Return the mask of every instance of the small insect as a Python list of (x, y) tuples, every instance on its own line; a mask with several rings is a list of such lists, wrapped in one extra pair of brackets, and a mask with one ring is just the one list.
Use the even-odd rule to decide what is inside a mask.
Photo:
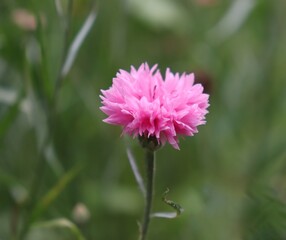
[(176, 210), (177, 214), (178, 217), (184, 210), (180, 205), (170, 200), (166, 199), (166, 197), (169, 191), (170, 191), (168, 187), (164, 193), (163, 193), (162, 197), (162, 201), (163, 201), (174, 209)]

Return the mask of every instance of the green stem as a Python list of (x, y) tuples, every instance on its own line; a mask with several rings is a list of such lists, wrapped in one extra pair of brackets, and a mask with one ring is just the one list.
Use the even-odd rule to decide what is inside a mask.
[(52, 100), (52, 105), (56, 104), (56, 103), (59, 93), (62, 83), (64, 77), (62, 74), (62, 69), (64, 65), (66, 57), (68, 53), (69, 43), (70, 28), (72, 15), (73, 5), (73, 1), (75, 0), (69, 0), (67, 10), (67, 15), (63, 16), (62, 22), (63, 20), (64, 24), (64, 28), (63, 45), (63, 49), (62, 53), (60, 66), (58, 72), (56, 79), (54, 93)]
[[(32, 179), (31, 188), (29, 194), (30, 199), (27, 205), (27, 210), (23, 217), (23, 222), (17, 238), (19, 240), (24, 240), (26, 237), (34, 220), (32, 215), (33, 209), (36, 205), (39, 192), (43, 178), (45, 170), (46, 159), (45, 158), (45, 150), (47, 145), (52, 141), (54, 132), (55, 124), (55, 117), (57, 96), (58, 96), (60, 90), (62, 78), (61, 73), (61, 69), (65, 58), (67, 54), (68, 46), (68, 41), (70, 26), (72, 12), (73, 2), (75, 0), (69, 0), (68, 4), (67, 15), (63, 21), (65, 21), (64, 46), (63, 45), (62, 60), (59, 72), (56, 80), (55, 87), (53, 94), (52, 102), (48, 109), (46, 113), (48, 127), (49, 131), (48, 132), (45, 140), (43, 144), (40, 148), (39, 154), (39, 158), (36, 166), (35, 173), (34, 177)], [(42, 77), (45, 78), (44, 74)], [(42, 49), (43, 51), (46, 49)]]
[(43, 177), (45, 170), (45, 162), (44, 151), (44, 147), (50, 136), (51, 135), (47, 136), (47, 137), (45, 142), (41, 148), (40, 153), (39, 151), (39, 156), (36, 168), (35, 169), (35, 173), (32, 179), (31, 190), (30, 188), (29, 197), (29, 201), (26, 207), (26, 211), (24, 215), (23, 216), (23, 222), (22, 227), (19, 233), (18, 239), (21, 240), (25, 239), (26, 235), (28, 232), (32, 223), (32, 218), (31, 220), (32, 214), (32, 210), (37, 201), (40, 187), (41, 182), (42, 184)]
[(146, 178), (147, 176), (146, 183), (146, 196), (145, 209), (144, 213), (143, 222), (141, 230), (140, 240), (145, 240), (147, 236), (148, 229), (150, 221), (150, 215), (152, 206), (153, 194), (154, 177), (155, 167), (155, 152), (147, 149), (146, 152), (146, 167), (147, 173)]

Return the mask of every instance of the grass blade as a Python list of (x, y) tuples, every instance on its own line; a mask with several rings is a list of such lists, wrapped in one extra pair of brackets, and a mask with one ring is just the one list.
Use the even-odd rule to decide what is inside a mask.
[(39, 230), (50, 229), (67, 228), (77, 240), (85, 240), (85, 239), (81, 232), (76, 225), (69, 220), (65, 218), (58, 218), (60, 219), (49, 220), (51, 221), (42, 222), (34, 224), (28, 237), (28, 239), (34, 239), (33, 236), (33, 231)]
[(68, 172), (61, 178), (59, 180), (53, 188), (48, 191), (38, 203), (33, 211), (31, 219), (32, 222), (45, 211), (66, 187), (78, 174), (81, 171), (82, 167), (75, 167)]
[(70, 47), (68, 51), (67, 56), (63, 65), (61, 73), (62, 78), (63, 78), (67, 75), (70, 70), (71, 67), (82, 44), (87, 35), (91, 29), (96, 19), (96, 15), (97, 16), (95, 7), (93, 7), (93, 8), (88, 16), (85, 21), (82, 27), (75, 38)]

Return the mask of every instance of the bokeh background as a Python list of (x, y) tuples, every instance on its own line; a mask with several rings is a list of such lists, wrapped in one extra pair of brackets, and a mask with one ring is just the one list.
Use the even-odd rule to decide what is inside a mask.
[[(135, 180), (127, 158), (126, 147), (130, 146), (140, 169), (144, 170), (143, 152), (135, 139), (122, 137), (120, 127), (110, 126), (102, 122), (104, 115), (100, 110), (100, 89), (108, 89), (118, 69), (129, 69), (131, 65), (137, 67), (145, 61), (152, 65), (158, 63), (162, 74), (168, 66), (175, 72), (195, 72), (198, 82), (202, 82), (210, 96), (210, 106), (206, 125), (199, 128), (199, 134), (191, 138), (180, 139), (180, 152), (167, 145), (158, 152), (154, 204), (153, 211), (173, 211), (161, 201), (161, 194), (170, 187), (168, 198), (181, 204), (186, 211), (177, 219), (152, 219), (149, 239), (204, 240), (275, 240), (286, 239), (286, 42), (285, 16), (286, 1), (248, 0), (135, 0), (41, 0), (0, 0), (0, 239), (26, 239), (30, 240), (61, 239), (115, 239), (132, 240), (138, 237), (138, 222), (141, 218), (144, 202)], [(71, 60), (72, 44), (77, 36), (85, 37), (77, 41), (74, 61), (68, 71), (62, 72), (67, 56)], [(84, 25), (87, 34), (80, 33)]]

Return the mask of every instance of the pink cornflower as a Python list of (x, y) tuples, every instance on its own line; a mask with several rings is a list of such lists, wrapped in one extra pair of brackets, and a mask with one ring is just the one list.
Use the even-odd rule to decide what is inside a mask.
[(156, 65), (150, 69), (147, 63), (140, 66), (137, 71), (132, 65), (130, 73), (123, 70), (119, 71), (113, 81), (113, 85), (107, 90), (102, 90), (102, 95), (101, 97), (103, 106), (100, 109), (108, 116), (103, 122), (115, 125), (119, 125), (123, 127), (123, 133), (134, 136), (142, 136), (150, 138), (156, 138), (159, 144), (164, 144), (168, 141), (174, 148), (179, 149), (178, 142), (178, 136), (192, 136), (198, 132), (197, 126), (205, 124), (205, 115), (208, 113), (207, 108), (209, 106), (208, 101), (209, 95), (203, 93), (203, 88), (201, 84), (194, 84), (194, 74), (174, 74), (167, 68), (164, 80)]

